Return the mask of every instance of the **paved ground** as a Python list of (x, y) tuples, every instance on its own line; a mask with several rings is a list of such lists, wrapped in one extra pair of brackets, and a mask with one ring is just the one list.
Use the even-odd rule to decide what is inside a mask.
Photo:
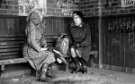
[(59, 71), (56, 72), (57, 76), (56, 74), (57, 77), (50, 82), (41, 82), (37, 81), (35, 77), (30, 75), (21, 75), (13, 77), (12, 76), (8, 77), (2, 77), (0, 80), (0, 84), (135, 84), (135, 75), (131, 74), (124, 73), (112, 71), (107, 70), (103, 70), (92, 68), (90, 68), (88, 73), (86, 74), (76, 73), (78, 74), (72, 74), (67, 72)]

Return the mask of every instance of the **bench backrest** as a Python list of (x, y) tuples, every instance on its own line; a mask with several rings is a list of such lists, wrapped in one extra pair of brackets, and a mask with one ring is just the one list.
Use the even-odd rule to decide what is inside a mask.
[(3, 59), (18, 58), (18, 57), (23, 55), (21, 55), (22, 53), (22, 46), (24, 43), (24, 36), (0, 36), (0, 60)]
[[(19, 36), (0, 36), (0, 60), (5, 59), (21, 58), (23, 57), (22, 54), (22, 49), (24, 44), (25, 36), (21, 36), (23, 35)], [(57, 38), (57, 36), (46, 36), (47, 42), (49, 47), (50, 46), (54, 46), (55, 44), (55, 42)]]

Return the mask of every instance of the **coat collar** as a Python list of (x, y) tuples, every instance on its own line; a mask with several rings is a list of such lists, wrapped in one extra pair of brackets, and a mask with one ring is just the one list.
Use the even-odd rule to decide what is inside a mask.
[(79, 26), (76, 26), (74, 22), (72, 22), (71, 25), (71, 27), (77, 27), (81, 28), (85, 25), (84, 22)]

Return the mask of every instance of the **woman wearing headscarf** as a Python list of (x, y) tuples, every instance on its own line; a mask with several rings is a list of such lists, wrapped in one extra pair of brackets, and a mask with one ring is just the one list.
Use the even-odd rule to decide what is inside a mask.
[(27, 59), (30, 64), (36, 71), (37, 72), (39, 72), (39, 79), (44, 81), (45, 80), (46, 80), (48, 76), (47, 72), (48, 70), (48, 66), (53, 63), (55, 62), (54, 54), (48, 50), (47, 45), (46, 38), (45, 40), (44, 33), (45, 33), (44, 30), (45, 24), (44, 26), (42, 22), (43, 16), (41, 10), (37, 9), (33, 9), (35, 10), (32, 10), (30, 14), (28, 15), (27, 20), (27, 26), (25, 30), (27, 38), (26, 41), (23, 51), (23, 54), (26, 59)]
[[(84, 18), (82, 12), (78, 11), (74, 11), (72, 15), (73, 21), (69, 26), (67, 29), (67, 31), (66, 31), (70, 38), (71, 42), (71, 48), (70, 46), (71, 50), (71, 54), (75, 63), (75, 65), (79, 65), (78, 64), (77, 62), (79, 61), (83, 64), (81, 64), (82, 66), (86, 65), (87, 62), (89, 58), (89, 53), (91, 49), (91, 33), (90, 28), (88, 24), (84, 23)], [(76, 68), (75, 68), (76, 70), (78, 69)]]

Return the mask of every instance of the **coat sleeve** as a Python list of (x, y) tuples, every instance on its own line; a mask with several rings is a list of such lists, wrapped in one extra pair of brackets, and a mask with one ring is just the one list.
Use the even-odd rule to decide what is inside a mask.
[(85, 40), (81, 43), (81, 45), (86, 46), (92, 47), (91, 46), (91, 32), (90, 28), (88, 24), (87, 23), (85, 27), (86, 29), (86, 36)]
[(31, 25), (29, 28), (29, 31), (27, 35), (28, 43), (32, 48), (39, 52), (41, 47), (40, 48), (40, 44), (36, 41), (36, 31), (35, 27)]
[(73, 37), (72, 36), (71, 29), (72, 27), (70, 23), (66, 29), (66, 31), (65, 31), (69, 38), (69, 42), (71, 46), (73, 43)]

